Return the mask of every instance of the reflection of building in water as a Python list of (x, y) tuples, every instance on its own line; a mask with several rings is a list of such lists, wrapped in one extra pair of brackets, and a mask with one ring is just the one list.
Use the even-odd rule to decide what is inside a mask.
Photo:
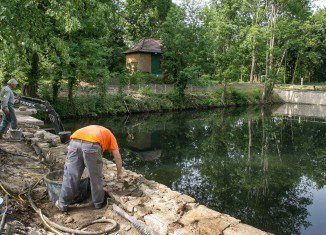
[(143, 133), (133, 132), (129, 132), (128, 135), (127, 140), (126, 147), (134, 153), (140, 158), (146, 161), (148, 161), (155, 160), (160, 158), (161, 154), (160, 133), (158, 132), (149, 132)]

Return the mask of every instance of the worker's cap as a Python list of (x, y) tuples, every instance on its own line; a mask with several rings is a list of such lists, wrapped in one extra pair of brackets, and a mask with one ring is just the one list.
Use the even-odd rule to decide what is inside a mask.
[(13, 78), (11, 79), (7, 82), (8, 85), (11, 84), (17, 85), (18, 83), (16, 79)]

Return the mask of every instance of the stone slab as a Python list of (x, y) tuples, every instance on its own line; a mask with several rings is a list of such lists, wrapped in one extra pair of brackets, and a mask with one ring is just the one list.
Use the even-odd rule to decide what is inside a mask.
[(39, 126), (43, 126), (44, 124), (44, 122), (43, 121), (30, 116), (25, 116), (17, 115), (17, 119), (18, 125), (23, 125), (25, 124)]
[(232, 226), (228, 228), (223, 231), (223, 235), (270, 235), (270, 233), (268, 233), (253, 227), (246, 224), (241, 224), (241, 223), (235, 226)]

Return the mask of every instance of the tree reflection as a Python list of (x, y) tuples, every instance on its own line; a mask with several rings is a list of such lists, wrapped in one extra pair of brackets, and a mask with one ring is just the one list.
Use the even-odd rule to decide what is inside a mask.
[[(212, 208), (240, 219), (245, 223), (276, 234), (300, 234), (301, 227), (309, 226), (307, 206), (312, 203), (311, 187), (304, 178), (308, 179), (316, 183), (318, 189), (325, 185), (326, 167), (325, 155), (326, 151), (326, 125), (319, 123), (299, 122), (280, 117), (273, 117), (270, 110), (250, 106), (250, 110), (238, 109), (220, 109), (202, 112), (180, 112), (176, 113), (130, 116), (127, 121), (119, 119), (108, 119), (101, 122), (111, 127), (117, 135), (120, 146), (123, 150), (124, 166), (128, 169), (137, 171), (149, 179), (153, 179), (170, 187), (175, 190), (192, 196), (200, 203)], [(130, 149), (130, 134), (134, 138), (132, 144), (136, 143), (148, 149), (160, 149), (160, 157), (149, 161), (142, 159)], [(153, 141), (154, 135), (158, 140)], [(140, 139), (146, 139), (146, 143)]]

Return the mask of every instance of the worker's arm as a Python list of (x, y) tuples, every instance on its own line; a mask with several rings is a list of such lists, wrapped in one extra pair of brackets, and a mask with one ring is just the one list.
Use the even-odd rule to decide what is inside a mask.
[(118, 180), (122, 179), (122, 162), (121, 155), (118, 149), (117, 150), (113, 150), (112, 153), (113, 157), (114, 157), (117, 170), (117, 176)]
[(7, 115), (9, 115), (9, 112), (8, 105), (10, 94), (10, 90), (9, 90), (5, 88), (3, 88), (2, 92), (1, 90), (1, 94), (2, 98), (1, 96), (2, 101), (1, 103), (3, 112)]

